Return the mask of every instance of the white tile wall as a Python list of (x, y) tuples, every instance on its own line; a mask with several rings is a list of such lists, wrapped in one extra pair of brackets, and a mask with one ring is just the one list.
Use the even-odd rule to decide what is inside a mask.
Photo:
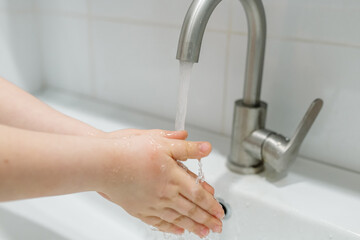
[[(128, 21), (132, 20), (145, 25), (153, 24), (160, 25), (164, 25), (181, 27), (182, 22), (185, 14), (192, 1), (192, 0), (137, 0), (128, 1), (108, 0), (89, 0), (91, 4), (91, 14), (98, 17), (114, 18), (119, 20)], [(229, 13), (229, 2), (224, 0), (215, 11), (209, 23), (209, 28), (227, 31), (228, 23), (230, 18)]]
[[(145, 112), (174, 119), (175, 114), (178, 79), (178, 62), (175, 57), (178, 35), (178, 29), (157, 27), (149, 27), (130, 24), (115, 23), (102, 21), (95, 21), (94, 26), (94, 52), (96, 75), (96, 91), (99, 98), (117, 102)], [(215, 33), (208, 33), (209, 37), (204, 42), (204, 51), (202, 64), (195, 66), (194, 75), (189, 101), (193, 104), (189, 106), (188, 118), (191, 123), (210, 129), (219, 129), (222, 125), (222, 117), (209, 117), (215, 112), (220, 115), (222, 109), (223, 87), (226, 39), (223, 34)], [(198, 91), (207, 93), (199, 96)], [(219, 47), (211, 48), (218, 43)]]
[[(360, 121), (360, 111), (356, 110), (360, 100), (360, 48), (356, 48), (340, 46), (329, 46), (317, 43), (306, 43), (271, 39), (267, 42), (267, 46), (262, 93), (262, 99), (268, 103), (267, 127), (273, 130), (290, 137), (293, 133), (311, 102), (316, 98), (322, 98), (325, 103), (323, 110), (309, 134), (302, 148), (302, 154), (315, 159), (324, 160), (329, 163), (337, 164), (341, 158), (341, 164), (345, 164), (352, 169), (360, 169), (360, 161), (354, 160), (354, 156), (360, 156), (360, 154), (354, 146), (357, 141), (356, 133), (360, 132), (360, 125), (356, 123)], [(238, 35), (233, 35), (230, 44), (232, 51), (230, 55), (228, 89), (226, 108), (226, 133), (230, 135), (233, 112), (233, 103), (242, 93), (243, 77), (237, 78), (244, 75), (244, 67), (245, 62), (246, 42), (246, 37)]]
[(18, 12), (23, 11), (21, 12), (27, 11), (32, 11), (35, 5), (35, 1), (33, 0), (0, 0), (0, 9), (5, 10), (8, 12)]
[(16, 0), (12, 1), (0, 0), (0, 76), (4, 77), (23, 88), (31, 92), (34, 92), (42, 87), (42, 81), (40, 68), (39, 37), (39, 31), (37, 21), (34, 10), (34, 3), (32, 0), (26, 1)]
[(177, 35), (176, 29), (171, 28), (149, 27), (124, 23), (100, 21), (93, 22), (93, 34), (95, 69), (96, 89), (97, 97), (122, 104), (145, 112), (172, 117), (174, 113), (170, 106), (175, 104), (176, 84), (177, 61), (174, 60), (174, 48)]
[(88, 22), (86, 18), (78, 17), (70, 17), (58, 15), (44, 14), (41, 17), (41, 25), (42, 31), (41, 36), (43, 59), (43, 76), (46, 81), (47, 86), (51, 87), (55, 87), (83, 94), (91, 94), (92, 90), (92, 84), (90, 76), (90, 68), (88, 32)]
[[(263, 0), (268, 20), (268, 34), (270, 37), (287, 38), (295, 38), (313, 40), (341, 44), (355, 45), (359, 47), (360, 35), (357, 24), (360, 20), (360, 5), (358, 0), (305, 0), (301, 1), (281, 0), (274, 1), (272, 0)], [(233, 30), (240, 32), (247, 32), (246, 25), (243, 23), (244, 15), (243, 11), (238, 11), (233, 14)], [(241, 8), (240, 4), (236, 4), (240, 6), (234, 8)]]
[(87, 0), (36, 0), (37, 2), (37, 7), (40, 11), (45, 12), (55, 12), (66, 13), (87, 14), (88, 12), (88, 5)]
[[(37, 0), (39, 17), (42, 29), (43, 76), (49, 86), (68, 90), (129, 107), (165, 118), (174, 119), (177, 90), (178, 64), (175, 58), (178, 37), (183, 18), (191, 0), (47, 0)], [(360, 101), (360, 32), (357, 25), (360, 20), (360, 2), (356, 0), (305, 0), (301, 1), (285, 0), (264, 0), (268, 21), (268, 38), (265, 63), (262, 98), (269, 103), (267, 127), (290, 136), (312, 100), (318, 96), (324, 99), (326, 105), (306, 140), (301, 152), (305, 156), (360, 171), (360, 149), (356, 147), (360, 113), (357, 106)], [(208, 30), (205, 35), (199, 64), (196, 64), (189, 97), (188, 123), (202, 127), (221, 134), (230, 135), (234, 100), (241, 97), (245, 64), (247, 33), (244, 10), (238, 0), (223, 0), (210, 20)]]

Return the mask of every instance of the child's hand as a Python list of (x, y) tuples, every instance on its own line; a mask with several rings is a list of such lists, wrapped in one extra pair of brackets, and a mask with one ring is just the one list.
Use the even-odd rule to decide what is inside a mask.
[(186, 229), (204, 238), (209, 233), (209, 229), (215, 232), (220, 232), (223, 224), (220, 220), (224, 215), (221, 205), (213, 198), (214, 190), (208, 183), (196, 184), (194, 174), (190, 174), (177, 164), (176, 160), (198, 159), (207, 156), (211, 150), (211, 145), (206, 142), (195, 142), (183, 141), (187, 136), (186, 131), (175, 132), (156, 130), (136, 130), (130, 129), (115, 132), (108, 135), (114, 147), (113, 158), (106, 163), (105, 181), (101, 189), (102, 195), (123, 208), (130, 214), (155, 227), (162, 231), (180, 234)]

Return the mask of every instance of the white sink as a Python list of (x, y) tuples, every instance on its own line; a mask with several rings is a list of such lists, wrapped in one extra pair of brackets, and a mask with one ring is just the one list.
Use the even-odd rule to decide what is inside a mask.
[[(224, 227), (222, 235), (213, 235), (211, 239), (238, 240), (295, 240), (306, 239), (327, 240), (332, 239), (351, 240), (360, 239), (360, 175), (312, 161), (301, 158), (297, 159), (288, 176), (280, 181), (272, 182), (266, 180), (265, 174), (246, 176), (239, 175), (229, 172), (225, 165), (229, 139), (195, 129), (189, 129), (191, 138), (198, 140), (205, 139), (212, 142), (214, 149), (212, 154), (203, 161), (205, 177), (209, 183), (215, 187), (217, 197), (222, 198), (230, 208), (230, 217), (224, 221)], [(95, 193), (82, 193), (70, 195), (12, 202), (0, 204), (0, 239), (74, 239), (78, 240), (85, 239), (127, 239), (131, 240), (168, 239), (200, 239), (194, 236), (178, 237), (166, 237), (162, 234), (151, 231), (149, 227), (137, 220), (129, 216), (119, 207), (103, 199)], [(105, 130), (134, 127), (147, 128), (172, 128), (172, 123), (156, 119), (133, 112), (126, 112), (103, 105), (54, 92), (50, 92), (42, 96), (45, 101), (62, 111)], [(197, 163), (196, 160), (186, 163), (189, 168), (197, 173)], [(74, 107), (74, 101), (79, 108)]]
[(13, 240), (36, 239), (40, 239), (63, 240), (67, 239), (57, 233), (53, 232), (48, 229), (41, 226), (20, 216), (15, 214), (12, 212), (0, 207), (0, 239), (5, 240)]

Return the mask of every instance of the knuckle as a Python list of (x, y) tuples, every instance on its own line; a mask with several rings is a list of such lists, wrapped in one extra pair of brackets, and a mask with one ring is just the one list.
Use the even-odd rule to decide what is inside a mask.
[(174, 211), (174, 210), (167, 208), (166, 207), (160, 217), (165, 220), (172, 223), (177, 217), (178, 219), (179, 214)]
[(159, 221), (161, 221), (159, 218), (155, 217), (151, 217), (147, 216), (149, 217), (144, 217), (140, 219), (145, 223), (150, 225), (155, 226), (155, 224), (159, 223)]
[(194, 216), (198, 210), (198, 206), (194, 204), (187, 212), (187, 215), (190, 217)]
[(180, 215), (174, 219), (172, 223), (176, 225), (182, 225), (183, 221), (185, 217), (181, 215)]
[(190, 227), (189, 230), (189, 231), (194, 233), (198, 235), (201, 229), (201, 225), (194, 222), (193, 222)]
[(191, 142), (186, 141), (185, 144), (185, 148), (186, 158), (189, 158), (191, 153)]
[(165, 203), (174, 202), (178, 196), (178, 192), (176, 187), (172, 184), (167, 184), (166, 186), (162, 187), (159, 188), (157, 192), (159, 193), (157, 194), (160, 201)]
[(203, 192), (201, 188), (196, 188), (193, 193), (193, 196), (196, 203), (204, 201), (205, 197)]
[(161, 220), (153, 224), (153, 226), (159, 228), (159, 229), (163, 227), (165, 223), (165, 221)]
[(213, 225), (217, 222), (213, 220), (215, 219), (214, 218), (208, 214), (203, 214), (202, 218), (200, 219), (202, 220), (201, 223), (207, 226), (209, 225)]

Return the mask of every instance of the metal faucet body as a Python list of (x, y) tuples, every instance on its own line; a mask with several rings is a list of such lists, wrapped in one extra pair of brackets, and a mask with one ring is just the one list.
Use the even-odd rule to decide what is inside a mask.
[[(240, 0), (247, 16), (248, 36), (247, 56), (245, 74), (243, 99), (236, 101), (234, 115), (231, 148), (227, 164), (229, 169), (236, 172), (246, 174), (258, 173), (264, 169), (264, 161), (267, 161), (272, 168), (278, 172), (286, 171), (291, 162), (295, 159), (301, 143), (310, 128), (321, 108), (323, 102), (319, 99), (315, 100), (298, 127), (292, 140), (265, 129), (265, 122), (266, 118), (267, 104), (261, 101), (260, 98), (266, 39), (266, 22), (265, 11), (261, 0)], [(198, 62), (200, 53), (201, 45), (207, 23), (213, 11), (222, 0), (194, 0), (191, 5), (185, 17), (179, 40), (177, 55), (177, 60), (188, 62)]]
[[(260, 96), (264, 58), (266, 38), (266, 22), (264, 9), (261, 0), (241, 0), (246, 13), (248, 25), (248, 43), (247, 56), (244, 86), (244, 104), (251, 106), (258, 106), (260, 103)], [(195, 0), (191, 5), (186, 15), (180, 37), (178, 46), (177, 59), (188, 62), (198, 62), (200, 53), (201, 45), (207, 23), (213, 11), (222, 0)]]

